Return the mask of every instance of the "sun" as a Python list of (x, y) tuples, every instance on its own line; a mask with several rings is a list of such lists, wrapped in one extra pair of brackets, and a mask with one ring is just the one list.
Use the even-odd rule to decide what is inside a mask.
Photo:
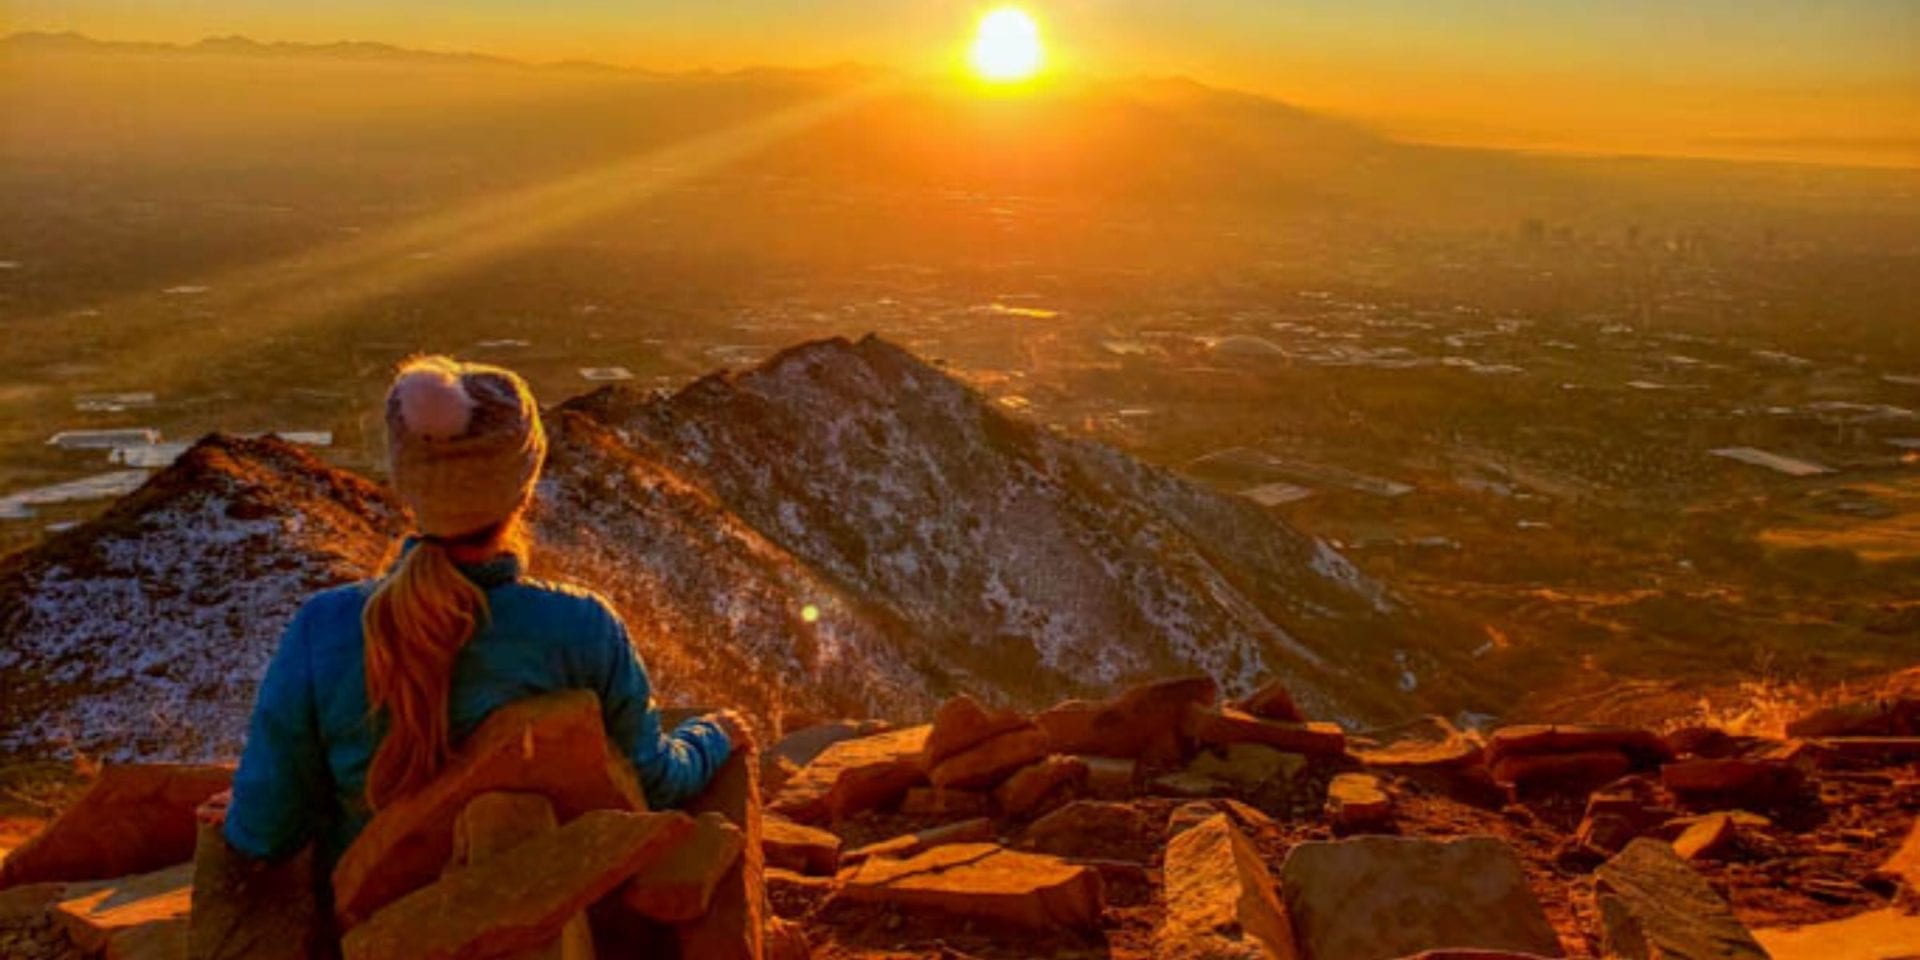
[(1045, 57), (1039, 26), (1032, 16), (1018, 7), (1007, 6), (994, 9), (981, 18), (969, 51), (969, 60), (974, 73), (983, 80), (996, 83), (1012, 83), (1029, 79), (1039, 72)]

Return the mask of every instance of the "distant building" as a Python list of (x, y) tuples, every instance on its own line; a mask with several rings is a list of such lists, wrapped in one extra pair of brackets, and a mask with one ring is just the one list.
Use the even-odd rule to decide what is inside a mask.
[(628, 381), (634, 379), (633, 373), (625, 367), (596, 367), (592, 368), (581, 368), (579, 372), (583, 379), (595, 382), (609, 382)]
[(1770, 469), (1789, 476), (1802, 477), (1832, 474), (1836, 471), (1826, 466), (1749, 447), (1733, 447), (1711, 450), (1712, 455)]
[(1268, 339), (1249, 335), (1233, 335), (1220, 338), (1209, 346), (1210, 351), (1216, 356), (1246, 358), (1277, 358), (1286, 356), (1286, 350)]
[(1241, 495), (1264, 507), (1275, 507), (1304, 499), (1311, 496), (1313, 492), (1310, 488), (1283, 482), (1277, 482), (1260, 485), (1241, 491)]
[(79, 430), (60, 431), (46, 441), (47, 445), (68, 449), (111, 449), (119, 447), (147, 445), (159, 443), (161, 439), (160, 431), (150, 428)]

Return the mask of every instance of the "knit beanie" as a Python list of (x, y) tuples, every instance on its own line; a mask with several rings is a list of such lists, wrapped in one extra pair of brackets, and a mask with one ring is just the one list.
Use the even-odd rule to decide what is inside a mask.
[(533, 393), (519, 376), (503, 368), (461, 362), (445, 356), (425, 356), (405, 361), (389, 389), (386, 410), (390, 470), (395, 488), (412, 513), (418, 531), (425, 536), (453, 538), (476, 532), (508, 519), (530, 498), (546, 452), (546, 439)]

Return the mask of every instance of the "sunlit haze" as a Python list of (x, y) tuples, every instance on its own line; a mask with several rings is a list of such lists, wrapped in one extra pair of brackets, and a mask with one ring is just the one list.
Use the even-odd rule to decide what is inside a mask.
[[(1186, 76), (1360, 119), (1394, 135), (1438, 142), (1564, 150), (1743, 157), (1884, 165), (1920, 165), (1920, 6), (1903, 0), (1620, 2), (1484, 0), (1365, 0), (1334, 4), (1221, 0), (1051, 0), (1026, 6), (1047, 31), (1049, 73), (1092, 72), (1109, 76)], [(436, 50), (472, 50), (534, 60), (591, 60), (669, 70), (863, 63), (913, 71), (939, 71), (965, 59), (975, 25), (990, 7), (962, 1), (821, 0), (803, 4), (761, 0), (690, 4), (637, 0), (280, 3), (275, 0), (211, 0), (162, 4), (126, 0), (11, 0), (6, 29), (77, 30), (108, 39), (185, 42), (238, 32), (262, 40), (371, 40)]]

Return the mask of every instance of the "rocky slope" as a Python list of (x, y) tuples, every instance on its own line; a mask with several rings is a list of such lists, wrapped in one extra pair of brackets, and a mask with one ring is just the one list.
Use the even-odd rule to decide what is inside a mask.
[(362, 478), (332, 469), (289, 443), (215, 436), (206, 440), (98, 519), (32, 550), (0, 560), (0, 682), (9, 691), (0, 701), (0, 750), (43, 750), (61, 746), (118, 757), (230, 754), (245, 723), (245, 710), (282, 626), (308, 594), (373, 570), (402, 526), (401, 512), (385, 492)]
[[(728, 769), (700, 804), (705, 833), (681, 813), (631, 813), (601, 745), (579, 731), (598, 723), (597, 703), (579, 694), (521, 704), (463, 749), (462, 769), (375, 822), (333, 877), (352, 956), (487, 955), (554, 935), (588, 902), (601, 956), (725, 956), (774, 960), (1025, 960), (1036, 957), (1298, 960), (1467, 956), (1490, 959), (1621, 957), (1688, 960), (1884, 960), (1920, 954), (1920, 713), (1910, 673), (1880, 698), (1838, 704), (1795, 720), (1787, 738), (1761, 739), (1707, 727), (1508, 726), (1482, 737), (1437, 720), (1362, 734), (1305, 719), (1281, 685), (1226, 703), (1206, 676), (1155, 681), (1096, 702), (1068, 701), (1034, 714), (990, 708), (963, 694), (907, 727), (840, 722), (800, 730)], [(192, 837), (194, 821), (218, 817), (223, 767), (108, 767), (58, 818), (9, 854), (0, 843), (0, 954), (56, 960), (96, 956), (182, 957), (184, 941), (234, 921), (245, 893), (219, 886), (221, 855)], [(464, 797), (512, 769), (519, 784), (576, 811), (494, 860), (444, 872), (424, 837), (465, 828)], [(256, 920), (294, 930), (299, 897), (283, 892)], [(581, 836), (631, 836), (632, 861), (583, 849)], [(663, 942), (611, 936), (635, 915)], [(676, 836), (652, 858), (639, 848), (668, 832)]]
[[(670, 397), (607, 389), (549, 411), (553, 448), (534, 514), (537, 574), (592, 584), (616, 602), (671, 700), (736, 704), (775, 724), (828, 715), (911, 716), (956, 690), (1030, 708), (1068, 695), (1098, 695), (1136, 678), (1200, 669), (1237, 694), (1265, 675), (1281, 675), (1315, 714), (1358, 723), (1441, 705), (1453, 710), (1475, 702), (1463, 633), (1410, 607), (1327, 545), (1295, 532), (1249, 503), (1221, 496), (1105, 448), (1057, 436), (1001, 412), (937, 369), (878, 339), (806, 343), (743, 373), (711, 376)], [(63, 747), (120, 758), (229, 756), (237, 747), (253, 685), (285, 620), (307, 592), (374, 572), (404, 521), (378, 488), (275, 441), (214, 437), (101, 518), (0, 564), (0, 750), (35, 753)]]

